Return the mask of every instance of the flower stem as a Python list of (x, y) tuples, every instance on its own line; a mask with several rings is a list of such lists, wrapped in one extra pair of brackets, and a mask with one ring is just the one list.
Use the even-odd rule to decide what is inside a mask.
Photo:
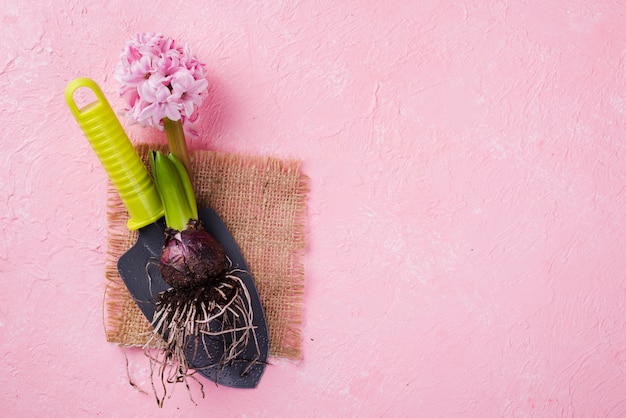
[(181, 120), (173, 121), (168, 118), (163, 118), (163, 122), (168, 141), (169, 150), (173, 154), (182, 162), (190, 178), (193, 178), (191, 167), (189, 154), (183, 129)]

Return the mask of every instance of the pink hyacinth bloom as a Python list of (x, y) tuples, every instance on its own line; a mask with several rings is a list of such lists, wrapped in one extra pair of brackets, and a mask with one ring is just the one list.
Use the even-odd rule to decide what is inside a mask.
[(148, 105), (143, 108), (137, 116), (138, 120), (150, 121), (149, 125), (155, 126), (160, 124), (161, 120), (164, 116), (174, 121), (181, 119), (181, 106), (180, 102), (176, 97), (172, 95), (168, 88), (164, 84), (157, 82), (151, 82), (147, 80), (138, 87), (139, 95)]
[(163, 130), (162, 119), (166, 117), (174, 121), (181, 120), (185, 131), (192, 138), (197, 136), (196, 124), (198, 119), (197, 110), (204, 99), (208, 86), (208, 82), (204, 74), (204, 64), (195, 57), (188, 46), (178, 44), (174, 39), (155, 33), (146, 33), (137, 35), (128, 41), (120, 57), (120, 61), (116, 69), (115, 75), (120, 84), (119, 92), (126, 102), (126, 115), (142, 126), (151, 126)]
[(185, 110), (185, 115), (192, 115), (197, 107), (201, 104), (203, 99), (202, 95), (207, 88), (208, 82), (204, 79), (196, 80), (189, 72), (183, 71), (179, 71), (173, 75), (171, 80), (172, 92), (176, 97), (178, 97)]

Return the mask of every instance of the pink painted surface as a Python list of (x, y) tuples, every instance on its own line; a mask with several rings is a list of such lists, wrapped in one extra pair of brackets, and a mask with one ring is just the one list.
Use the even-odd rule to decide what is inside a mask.
[[(4, 126), (0, 134), (0, 273), (3, 285), (0, 294), (0, 416), (373, 416), (626, 416), (626, 127), (626, 6), (614, 1), (308, 1), (291, 2), (169, 1), (135, 2), (112, 0), (18, 2), (3, 0), (1, 4), (0, 113)], [(79, 75), (94, 78), (119, 109), (113, 70), (124, 42), (134, 31), (157, 30), (188, 42), (207, 63), (213, 98), (204, 106), (203, 139), (193, 147), (303, 159), (303, 169), (311, 178), (303, 333), (304, 359), (299, 362), (273, 359), (257, 390), (244, 391), (205, 385), (206, 396), (193, 406), (181, 386), (161, 411), (152, 398), (129, 387), (123, 351), (104, 340), (102, 312), (105, 248), (105, 174), (63, 103), (66, 82)], [(138, 384), (149, 391), (147, 363), (140, 352), (129, 351), (130, 371)], [(124, 123), (133, 140), (157, 139), (157, 133)]]

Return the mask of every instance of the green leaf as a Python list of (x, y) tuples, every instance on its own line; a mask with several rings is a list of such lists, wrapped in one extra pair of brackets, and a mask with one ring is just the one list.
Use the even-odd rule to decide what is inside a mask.
[(196, 200), (194, 190), (186, 168), (181, 160), (175, 155), (175, 154), (171, 153), (167, 156), (177, 169), (179, 177), (185, 191), (188, 203), (192, 212), (192, 219), (198, 219), (198, 212)]
[[(155, 184), (160, 195), (164, 206), (166, 225), (171, 228), (181, 231), (184, 230), (190, 219), (197, 219), (197, 208), (195, 202), (195, 197), (191, 203), (188, 197), (188, 193), (185, 185), (185, 180), (180, 178), (179, 170), (175, 163), (161, 152), (150, 152), (150, 162), (152, 166), (153, 176)], [(187, 176), (186, 181), (190, 183)]]

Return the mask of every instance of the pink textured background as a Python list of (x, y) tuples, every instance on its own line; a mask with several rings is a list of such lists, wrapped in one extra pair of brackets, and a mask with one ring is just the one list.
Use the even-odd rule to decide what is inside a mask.
[[(365, 416), (552, 416), (617, 417), (626, 415), (626, 31), (626, 6), (615, 1), (293, 1), (50, 1), (0, 0), (0, 117), (2, 121), (0, 163), (0, 415), (5, 416)], [(181, 386), (161, 411), (152, 397), (134, 391), (128, 384), (123, 350), (105, 341), (101, 313), (105, 247), (106, 176), (67, 109), (62, 96), (67, 82), (78, 75), (96, 79), (116, 108), (121, 108), (113, 73), (122, 45), (133, 32), (156, 30), (188, 42), (208, 65), (213, 95), (203, 108), (203, 139), (193, 147), (303, 159), (303, 170), (311, 179), (303, 336), (303, 361), (272, 360), (257, 390), (244, 391), (206, 385), (206, 398), (194, 406)], [(147, 366), (141, 352), (129, 351), (130, 370), (138, 384), (148, 390)], [(132, 140), (158, 139), (158, 133), (127, 125)]]

